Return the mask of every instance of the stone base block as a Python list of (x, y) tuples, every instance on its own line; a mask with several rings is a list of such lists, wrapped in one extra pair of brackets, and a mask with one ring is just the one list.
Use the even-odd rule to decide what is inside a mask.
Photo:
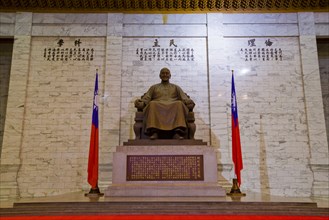
[[(139, 197), (157, 197), (172, 196), (177, 197), (192, 196), (218, 197), (227, 195), (225, 191), (218, 183), (217, 168), (217, 153), (213, 147), (204, 145), (166, 145), (156, 146), (149, 145), (145, 146), (118, 146), (113, 156), (113, 164), (112, 183), (105, 191), (105, 196), (114, 197), (120, 196)], [(135, 157), (131, 164), (130, 157)], [(132, 174), (134, 169), (139, 171)], [(151, 159), (151, 163), (145, 162)], [(184, 174), (178, 173), (183, 171)]]

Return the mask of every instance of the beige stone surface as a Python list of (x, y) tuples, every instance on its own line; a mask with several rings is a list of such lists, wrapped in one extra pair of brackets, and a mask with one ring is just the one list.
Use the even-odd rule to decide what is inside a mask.
[[(106, 196), (184, 196), (225, 196), (225, 190), (218, 184), (217, 167), (217, 154), (215, 149), (211, 146), (199, 145), (182, 146), (164, 145), (158, 146), (118, 146), (113, 158), (113, 168), (112, 183), (105, 192)], [(192, 181), (129, 181), (126, 179), (127, 173), (127, 156), (132, 156), (135, 155), (152, 155), (156, 156), (167, 155), (203, 155), (203, 166), (204, 180)]]

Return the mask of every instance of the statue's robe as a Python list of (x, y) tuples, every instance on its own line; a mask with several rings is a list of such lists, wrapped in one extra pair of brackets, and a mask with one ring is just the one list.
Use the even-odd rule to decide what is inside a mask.
[(150, 129), (157, 129), (169, 131), (177, 128), (181, 128), (186, 129), (187, 126), (186, 119), (188, 113), (188, 109), (184, 103), (189, 99), (180, 87), (174, 84), (164, 82), (151, 86), (149, 90), (143, 95), (142, 100), (146, 105), (143, 111), (145, 116), (144, 120), (144, 124), (146, 133), (149, 133)]

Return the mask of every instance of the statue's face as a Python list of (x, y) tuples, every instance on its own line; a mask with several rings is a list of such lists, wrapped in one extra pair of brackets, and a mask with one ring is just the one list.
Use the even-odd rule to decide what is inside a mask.
[(165, 69), (167, 68), (163, 69), (162, 69), (160, 73), (160, 77), (163, 82), (165, 82), (169, 81), (170, 77), (171, 79), (171, 74), (169, 70), (170, 69)]

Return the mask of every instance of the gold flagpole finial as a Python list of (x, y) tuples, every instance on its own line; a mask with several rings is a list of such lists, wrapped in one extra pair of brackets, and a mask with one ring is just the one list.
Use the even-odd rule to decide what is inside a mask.
[(96, 73), (98, 73), (98, 67), (96, 70)]
[(232, 74), (234, 74), (234, 70), (230, 70), (232, 71)]

